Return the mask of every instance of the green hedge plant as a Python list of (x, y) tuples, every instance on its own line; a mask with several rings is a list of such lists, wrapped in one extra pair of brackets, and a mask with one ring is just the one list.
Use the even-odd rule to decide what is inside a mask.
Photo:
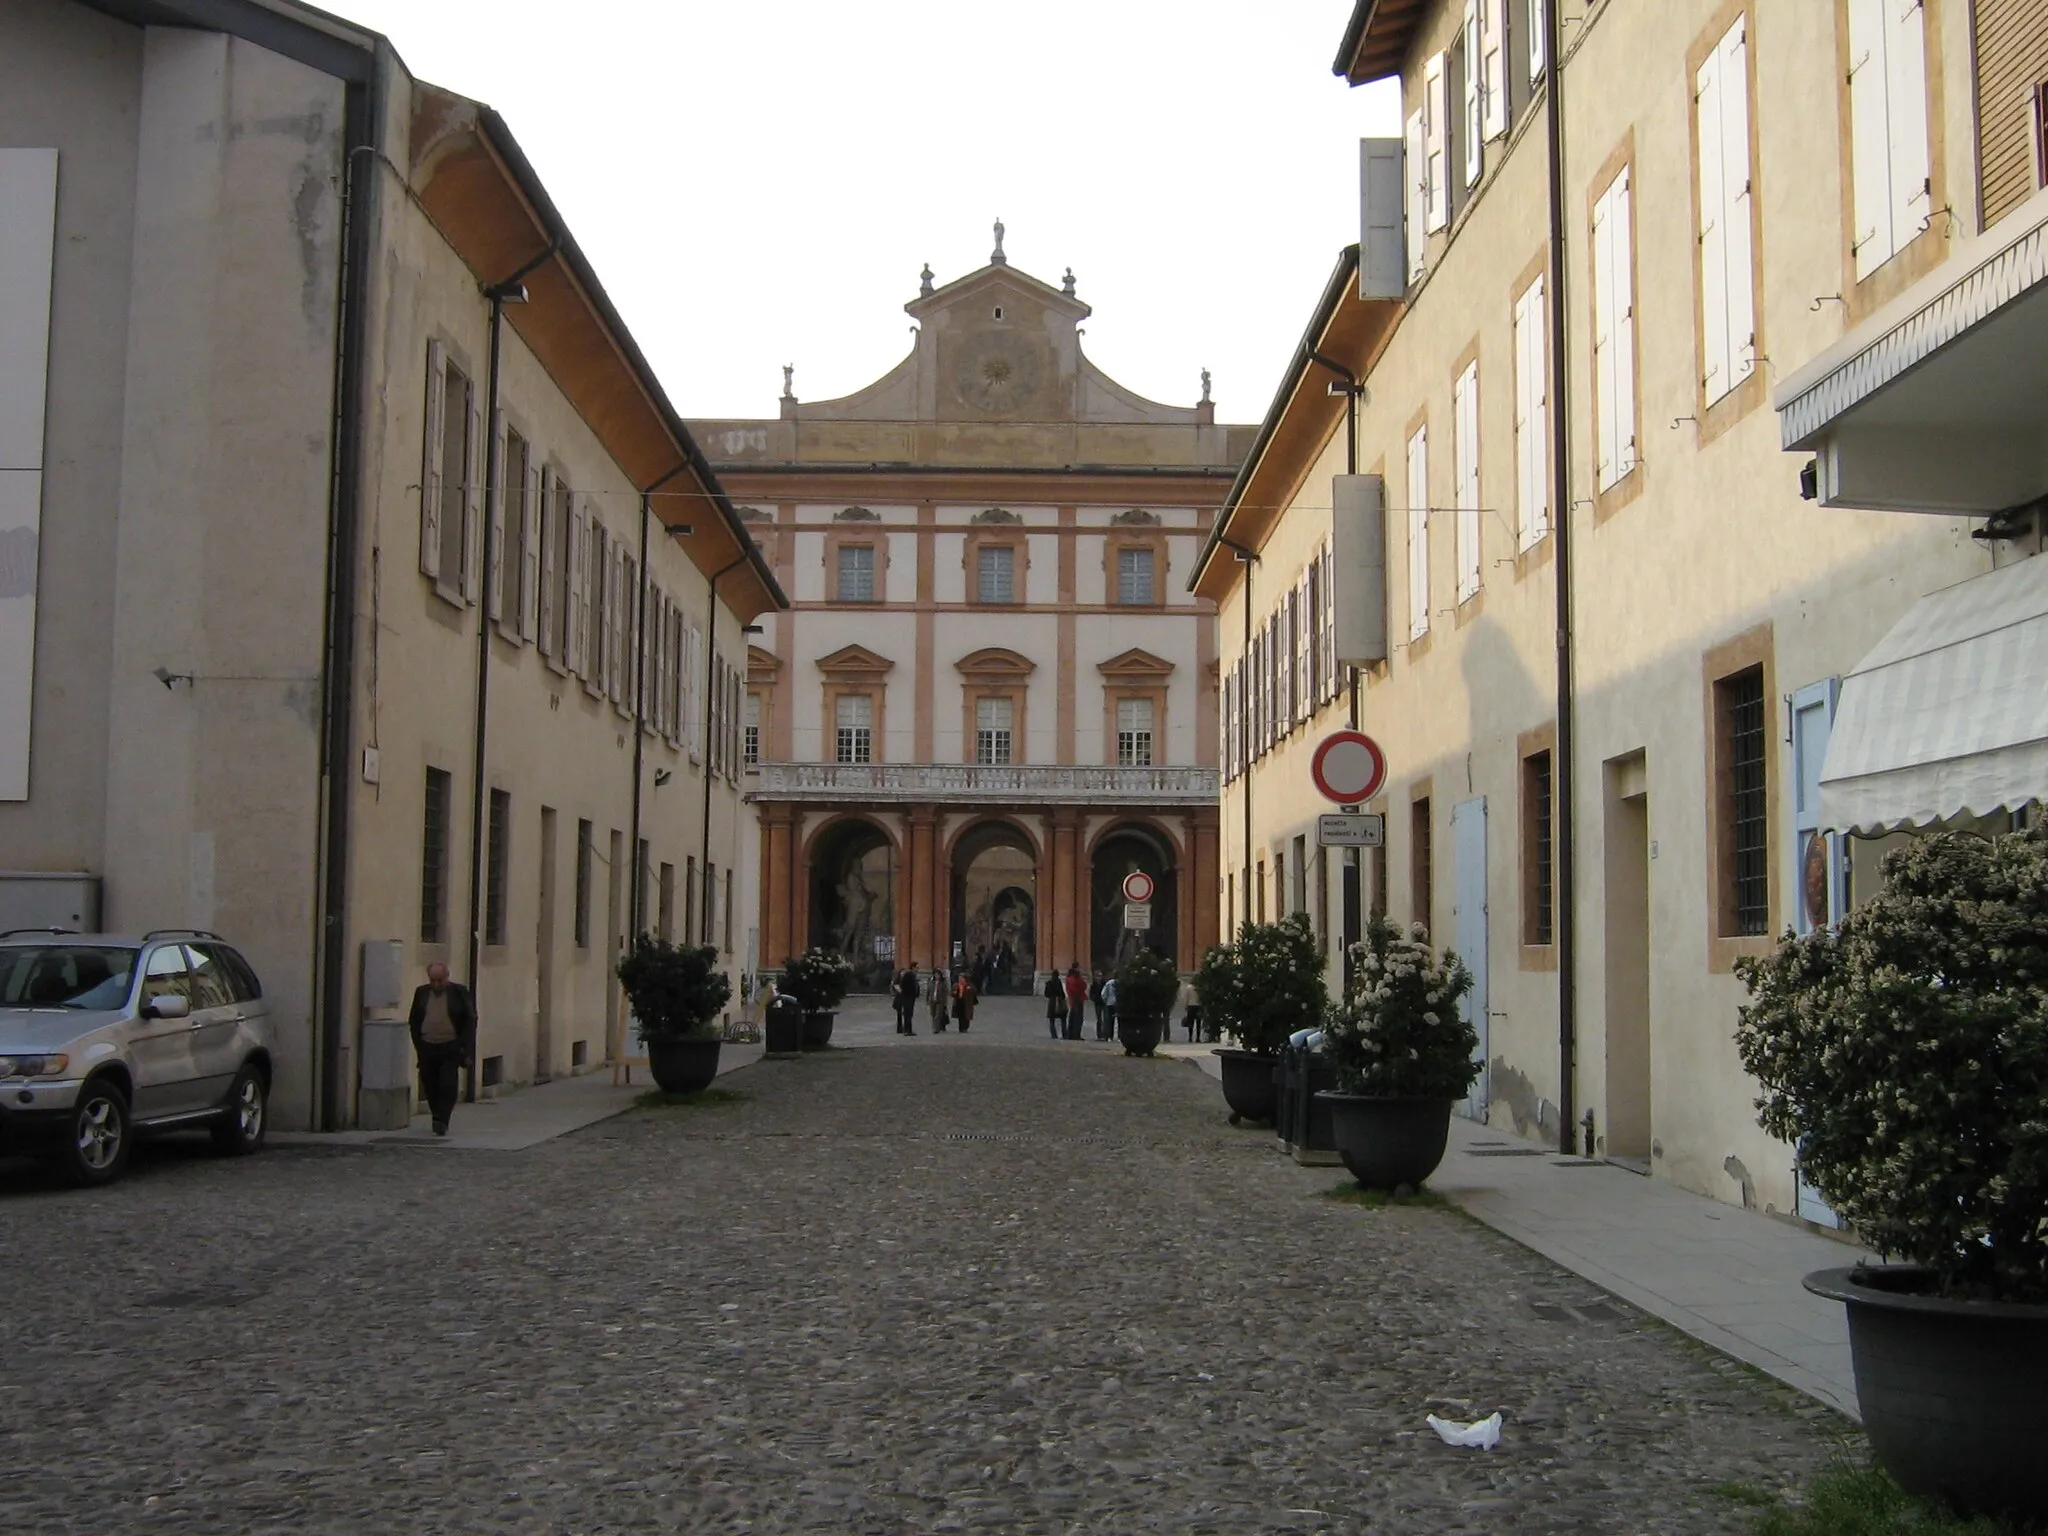
[(1239, 1047), (1264, 1057), (1276, 1056), (1296, 1030), (1321, 1027), (1329, 1002), (1323, 978), (1323, 959), (1307, 914), (1295, 913), (1274, 924), (1245, 922), (1232, 945), (1211, 948), (1196, 981), (1206, 1023), (1213, 1023)]
[(806, 1014), (834, 1010), (849, 990), (853, 976), (852, 963), (836, 950), (815, 946), (788, 960), (784, 968), (780, 984), (781, 991), (794, 995)]
[(1434, 953), (1420, 924), (1405, 932), (1383, 916), (1374, 915), (1352, 953), (1353, 987), (1344, 1003), (1332, 1011), (1323, 1046), (1342, 1092), (1378, 1097), (1455, 1099), (1465, 1097), (1478, 1073), (1476, 1030), (1458, 1013), (1458, 1003), (1474, 984), (1470, 971), (1453, 952)]
[(1883, 858), (1883, 889), (1833, 926), (1784, 940), (1772, 954), (1737, 962), (1752, 999), (1740, 1012), (1735, 1040), (1744, 1065), (1763, 1088), (1756, 1105), (1763, 1128), (1799, 1146), (1802, 1174), (1874, 1249), (1934, 1270), (1942, 1294), (2048, 1303), (2048, 828), (1988, 838), (1957, 832), (1928, 834)]
[(643, 933), (615, 969), (643, 1038), (651, 1043), (720, 1038), (720, 1030), (712, 1024), (731, 996), (731, 981), (719, 967), (715, 948), (675, 944)]

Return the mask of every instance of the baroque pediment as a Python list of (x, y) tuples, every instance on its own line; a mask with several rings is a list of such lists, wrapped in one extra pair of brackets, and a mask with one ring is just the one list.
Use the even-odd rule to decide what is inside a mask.
[(893, 668), (895, 662), (856, 643), (847, 645), (817, 660), (816, 664), (820, 671), (830, 677), (863, 678), (880, 676)]
[(1175, 668), (1173, 663), (1140, 648), (1132, 648), (1098, 665), (1098, 671), (1106, 678), (1130, 680), (1138, 679), (1147, 680), (1162, 679), (1170, 675)]
[(750, 644), (748, 648), (747, 679), (750, 684), (773, 685), (779, 678), (782, 665), (780, 658), (773, 653), (757, 645)]
[(955, 667), (963, 676), (982, 681), (1026, 678), (1036, 669), (1036, 663), (1019, 653), (1003, 647), (987, 647), (956, 660)]

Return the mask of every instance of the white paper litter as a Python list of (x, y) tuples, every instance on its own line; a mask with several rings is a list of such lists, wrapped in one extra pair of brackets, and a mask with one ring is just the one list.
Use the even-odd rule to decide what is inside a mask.
[(1491, 1449), (1500, 1442), (1502, 1417), (1498, 1410), (1484, 1419), (1467, 1424), (1442, 1419), (1432, 1414), (1427, 1416), (1427, 1423), (1447, 1445)]

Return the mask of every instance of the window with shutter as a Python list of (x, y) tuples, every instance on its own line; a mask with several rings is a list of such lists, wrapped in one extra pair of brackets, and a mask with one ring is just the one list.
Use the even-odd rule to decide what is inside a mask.
[(1300, 573), (1294, 595), (1296, 699), (1295, 717), (1298, 723), (1305, 723), (1310, 719), (1319, 700), (1316, 687), (1316, 644), (1314, 632), (1314, 603), (1313, 566)]
[(1153, 764), (1154, 707), (1151, 699), (1124, 698), (1117, 701), (1117, 762), (1120, 767), (1147, 767)]
[(1528, 0), (1528, 76), (1532, 87), (1542, 79), (1546, 66), (1548, 42), (1548, 21), (1546, 0)]
[(1322, 624), (1323, 672), (1326, 682), (1328, 698), (1335, 698), (1343, 685), (1337, 661), (1335, 615), (1336, 594), (1332, 551), (1326, 546), (1320, 555), (1323, 574), (1321, 586), (1322, 598)]
[(1549, 533), (1549, 491), (1547, 387), (1548, 383), (1544, 279), (1538, 276), (1514, 304), (1514, 322), (1518, 549), (1526, 552)]
[(1922, 0), (1850, 0), (1848, 11), (1854, 270), (1859, 282), (1909, 244), (1925, 227), (1931, 211), (1925, 24)]
[(1417, 429), (1407, 443), (1408, 565), (1411, 640), (1421, 638), (1429, 630), (1429, 579), (1427, 430), (1426, 425)]
[(541, 468), (534, 462), (531, 443), (522, 443), (521, 506), (521, 544), (522, 562), (518, 606), (520, 639), (529, 643), (537, 642), (541, 629), (540, 613), (542, 514), (543, 505)]
[(1625, 166), (1594, 205), (1592, 241), (1594, 262), (1594, 349), (1597, 485), (1604, 490), (1634, 470), (1637, 456), (1634, 397), (1636, 368), (1632, 306), (1632, 221), (1628, 170)]
[(1012, 762), (1013, 703), (1009, 698), (982, 697), (976, 700), (976, 737), (975, 762), (982, 765), (1000, 765)]
[(867, 695), (843, 694), (838, 696), (835, 705), (835, 760), (842, 764), (864, 764), (872, 761), (872, 699)]
[(1506, 0), (1480, 0), (1481, 38), (1481, 62), (1479, 72), (1484, 137), (1489, 139), (1504, 136), (1508, 127), (1508, 94), (1506, 72), (1507, 39)]
[(1702, 63), (1695, 84), (1698, 172), (1700, 279), (1702, 322), (1702, 391), (1705, 404), (1713, 404), (1753, 373), (1755, 357), (1752, 207), (1750, 179), (1746, 22), (1739, 19)]
[(1453, 449), (1457, 507), (1456, 559), (1458, 600), (1462, 603), (1477, 594), (1482, 582), (1477, 367), (1476, 362), (1467, 365), (1454, 385), (1454, 438)]
[(558, 479), (557, 498), (565, 535), (566, 569), (564, 577), (567, 599), (563, 614), (563, 655), (568, 669), (581, 677), (589, 665), (586, 656), (588, 592), (588, 529), (572, 490)]
[(507, 559), (506, 537), (509, 521), (506, 495), (508, 482), (509, 430), (501, 413), (493, 426), (490, 452), (493, 463), (487, 464), (488, 508), (487, 568), (484, 574), (484, 600), (487, 619), (502, 623), (509, 612), (516, 626), (516, 605), (507, 602), (505, 592), (506, 570), (518, 571), (517, 564)]
[(1407, 188), (1405, 228), (1407, 240), (1408, 276), (1411, 283), (1424, 273), (1426, 262), (1427, 169), (1423, 128), (1424, 114), (1419, 110), (1408, 116), (1405, 127), (1405, 169)]
[(1449, 185), (1447, 145), (1448, 130), (1445, 69), (1446, 57), (1439, 51), (1426, 62), (1424, 71), (1423, 124), (1426, 163), (1425, 178), (1425, 228), (1431, 232), (1447, 226), (1449, 215)]
[(461, 592), (464, 603), (474, 607), (483, 598), (482, 536), (485, 520), (485, 458), (487, 450), (480, 393), (471, 382), (464, 380), (464, 391), (467, 401), (464, 452), (462, 462), (462, 493), (459, 501), (461, 537)]
[(1462, 30), (1464, 57), (1461, 130), (1464, 183), (1468, 188), (1476, 185), (1481, 176), (1483, 165), (1483, 50), (1480, 0), (1465, 0)]
[(442, 465), (444, 455), (447, 369), (445, 346), (437, 341), (429, 341), (428, 350), (423, 437), (422, 483), (420, 488), (421, 529), (419, 566), (422, 573), (438, 580), (441, 570)]
[(559, 548), (562, 521), (555, 506), (556, 487), (552, 467), (542, 467), (539, 471), (538, 506), (541, 518), (537, 601), (537, 645), (541, 654), (552, 659), (559, 656), (556, 585), (562, 564)]

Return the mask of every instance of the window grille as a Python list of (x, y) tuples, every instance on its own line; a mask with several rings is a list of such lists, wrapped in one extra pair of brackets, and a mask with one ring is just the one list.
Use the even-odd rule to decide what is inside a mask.
[(449, 823), (452, 795), (452, 779), (449, 772), (429, 767), (426, 771), (423, 828), (420, 933), (421, 943), (441, 943), (446, 941), (446, 909)]
[(1769, 864), (1768, 860), (1766, 772), (1767, 747), (1762, 668), (1753, 667), (1722, 682), (1728, 768), (1726, 817), (1731, 851), (1730, 894), (1733, 933), (1744, 936), (1763, 935), (1768, 931)]
[(510, 848), (510, 795), (507, 791), (493, 790), (489, 793), (485, 903), (485, 943), (493, 945), (506, 944), (506, 888)]
[(1553, 766), (1549, 750), (1533, 754), (1524, 760), (1525, 874), (1524, 943), (1533, 946), (1551, 945), (1554, 941), (1553, 824)]

